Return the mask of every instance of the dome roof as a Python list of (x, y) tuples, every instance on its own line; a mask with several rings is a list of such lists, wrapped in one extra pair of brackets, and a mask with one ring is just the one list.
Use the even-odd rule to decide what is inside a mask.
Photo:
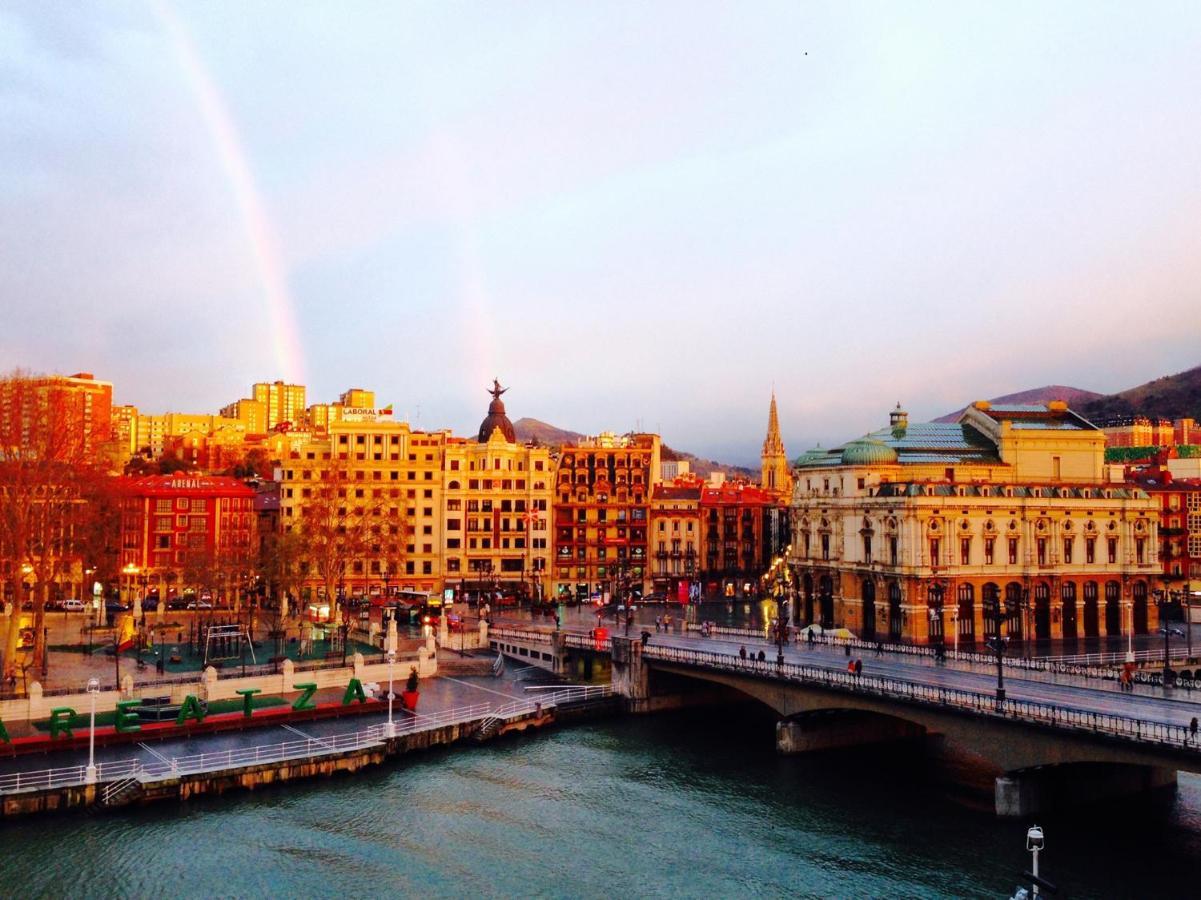
[(505, 440), (511, 443), (516, 443), (516, 439), (514, 427), (506, 414), (505, 406), (500, 397), (508, 388), (501, 388), (498, 381), (494, 379), (493, 389), (489, 392), (493, 398), (489, 405), (488, 414), (482, 422), (479, 429), (478, 438), (478, 443), (487, 443), (495, 430), (499, 428)]
[(841, 457), (841, 463), (845, 465), (884, 465), (895, 464), (899, 461), (897, 452), (891, 447), (878, 440), (867, 438), (861, 438), (849, 443), (844, 447)]
[(801, 467), (820, 462), (829, 460), (830, 456), (828, 451), (818, 446), (802, 453), (794, 460), (793, 465), (796, 467)]

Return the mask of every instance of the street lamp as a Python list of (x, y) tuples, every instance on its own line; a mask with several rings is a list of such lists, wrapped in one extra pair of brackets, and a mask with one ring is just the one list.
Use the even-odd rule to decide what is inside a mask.
[(995, 625), (993, 638), (986, 643), (989, 648), (995, 651), (996, 656), (997, 676), (996, 699), (998, 710), (1002, 707), (1006, 698), (1003, 676), (1003, 660), (1007, 639), (1001, 636), (1001, 610), (999, 598), (992, 598), (988, 605), (988, 610), (993, 616)]
[(91, 701), (89, 741), (89, 758), (88, 765), (85, 771), (85, 784), (95, 784), (97, 780), (97, 771), (94, 760), (95, 717), (96, 713), (96, 696), (99, 692), (100, 684), (98, 678), (92, 677), (88, 680), (86, 689)]
[(389, 650), (386, 656), (388, 667), (388, 719), (385, 726), (385, 737), (391, 738), (395, 736), (395, 723), (393, 717), (393, 703), (394, 699), (393, 682), (393, 669), (396, 658), (396, 652), (393, 650)]
[(1156, 604), (1159, 610), (1159, 620), (1160, 630), (1164, 636), (1164, 647), (1162, 680), (1164, 687), (1168, 687), (1171, 670), (1170, 668), (1169, 639), (1171, 633), (1180, 634), (1180, 630), (1169, 627), (1167, 614), (1169, 609), (1178, 599), (1176, 592), (1168, 592), (1162, 589), (1155, 589), (1153, 593)]

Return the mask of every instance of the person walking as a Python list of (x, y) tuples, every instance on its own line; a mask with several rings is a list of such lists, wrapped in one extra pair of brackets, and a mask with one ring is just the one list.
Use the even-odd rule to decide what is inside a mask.
[(1195, 740), (1198, 732), (1198, 718), (1195, 716), (1191, 719), (1189, 727), (1191, 739)]
[(855, 676), (861, 676), (862, 672), (862, 659), (858, 657), (855, 661)]
[(743, 644), (740, 648), (739, 654), (742, 660), (746, 660), (747, 656), (747, 651), (745, 646)]

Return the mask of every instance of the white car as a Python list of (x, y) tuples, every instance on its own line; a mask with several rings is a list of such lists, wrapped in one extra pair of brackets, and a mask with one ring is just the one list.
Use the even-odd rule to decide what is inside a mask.
[(78, 599), (66, 599), (61, 602), (60, 609), (65, 612), (82, 612), (86, 608), (82, 601)]

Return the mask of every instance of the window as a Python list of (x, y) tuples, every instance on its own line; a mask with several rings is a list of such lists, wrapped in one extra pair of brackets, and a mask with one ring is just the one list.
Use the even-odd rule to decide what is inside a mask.
[(990, 537), (986, 537), (984, 543), (984, 559), (985, 565), (993, 565), (995, 556), (995, 538)]
[(1136, 538), (1135, 542), (1136, 552), (1136, 560), (1139, 565), (1145, 564), (1146, 560), (1145, 547), (1146, 542), (1144, 538)]
[(821, 538), (822, 560), (830, 560), (830, 547), (829, 545), (830, 539), (828, 534), (822, 534)]
[(1107, 538), (1108, 550), (1108, 562), (1111, 564), (1116, 564), (1117, 560), (1117, 538)]
[[(898, 538), (892, 535), (889, 539), (890, 563), (893, 566), (898, 565)], [(805, 555), (808, 556), (808, 533), (805, 536)]]
[(966, 537), (960, 539), (960, 557), (961, 565), (965, 566), (970, 565), (971, 537)]
[(940, 563), (940, 551), (941, 547), (939, 538), (931, 538), (929, 543), (930, 551), (930, 565), (937, 567)]
[(1008, 560), (1010, 565), (1016, 565), (1018, 561), (1018, 539), (1012, 537), (1008, 539)]
[(1047, 539), (1039, 537), (1036, 542), (1037, 561), (1039, 566), (1047, 566)]
[(1089, 538), (1085, 540), (1086, 550), (1086, 564), (1094, 564), (1096, 555), (1095, 552), (1096, 538)]
[(1065, 537), (1063, 540), (1063, 560), (1064, 564), (1069, 565), (1073, 563), (1073, 557), (1074, 539), (1071, 537)]

